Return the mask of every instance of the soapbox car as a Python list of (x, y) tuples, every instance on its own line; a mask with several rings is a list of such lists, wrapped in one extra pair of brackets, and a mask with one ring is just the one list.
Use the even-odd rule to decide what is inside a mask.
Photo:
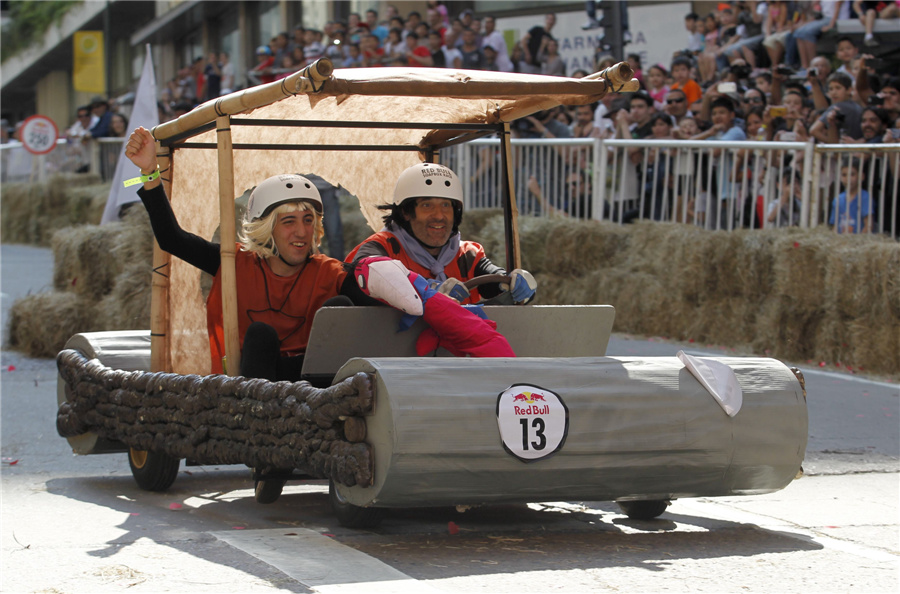
[[(142, 489), (165, 490), (175, 481), (181, 459), (204, 464), (242, 463), (254, 468), (255, 496), (263, 504), (277, 500), (285, 481), (301, 476), (329, 479), (331, 504), (341, 524), (356, 527), (376, 525), (387, 508), (570, 500), (617, 501), (629, 517), (648, 519), (661, 515), (672, 498), (763, 493), (784, 488), (799, 472), (807, 441), (806, 399), (801, 377), (776, 360), (751, 358), (604, 357), (614, 318), (612, 306), (485, 306), (516, 354), (516, 358), (415, 357), (415, 341), (425, 323), (397, 333), (401, 312), (385, 307), (322, 308), (314, 318), (301, 383), (211, 375), (200, 272), (155, 248), (151, 330), (76, 334), (60, 354), (58, 430), (79, 454), (127, 452), (134, 479)], [(314, 173), (356, 195), (372, 229), (380, 228), (379, 210), (401, 170), (423, 159), (438, 162), (444, 149), (487, 134), (499, 135), (507, 269), (520, 268), (509, 122), (553, 105), (592, 103), (608, 92), (635, 90), (627, 63), (583, 79), (432, 69), (358, 69), (334, 72), (325, 59), (286, 79), (223, 97), (154, 129), (168, 196), (183, 228), (202, 236), (234, 237), (234, 197), (260, 180), (283, 171)], [(240, 358), (234, 286), (234, 242), (222, 241), (223, 303), (227, 368), (236, 369)], [(218, 170), (218, 186), (196, 172)]]

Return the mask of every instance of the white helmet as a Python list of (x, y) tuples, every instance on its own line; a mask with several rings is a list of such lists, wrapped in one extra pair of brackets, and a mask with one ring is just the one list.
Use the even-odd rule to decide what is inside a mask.
[(276, 207), (289, 202), (302, 201), (310, 203), (318, 214), (322, 214), (323, 206), (319, 191), (311, 181), (304, 176), (293, 174), (283, 174), (268, 178), (259, 184), (253, 191), (250, 196), (247, 207), (247, 219), (253, 221), (265, 217)]
[(394, 190), (394, 203), (399, 205), (405, 200), (411, 198), (444, 198), (457, 201), (462, 206), (463, 202), (462, 185), (457, 176), (452, 170), (445, 166), (431, 163), (421, 163), (408, 168), (401, 173)]

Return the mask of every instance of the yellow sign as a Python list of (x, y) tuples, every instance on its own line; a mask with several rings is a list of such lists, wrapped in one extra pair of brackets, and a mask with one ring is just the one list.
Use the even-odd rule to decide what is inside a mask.
[(73, 40), (74, 45), (73, 84), (75, 91), (103, 94), (106, 92), (104, 39), (102, 31), (79, 31), (74, 33)]

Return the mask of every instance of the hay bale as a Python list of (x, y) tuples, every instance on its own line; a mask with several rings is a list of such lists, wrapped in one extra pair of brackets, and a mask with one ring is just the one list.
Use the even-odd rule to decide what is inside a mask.
[(99, 302), (97, 323), (106, 330), (120, 330), (145, 329), (150, 327), (152, 264), (142, 262), (135, 262), (127, 265), (124, 271), (116, 277), (112, 290)]
[(72, 225), (99, 223), (109, 193), (110, 183), (101, 183), (97, 176), (86, 174), (59, 174), (51, 177), (44, 183), (5, 184), (3, 189), (4, 199), (0, 205), (3, 238), (5, 242), (41, 245), (48, 245), (53, 234), (56, 230)]
[(841, 240), (834, 240), (840, 237), (826, 229), (804, 230), (793, 228), (787, 228), (772, 245), (775, 256), (773, 269), (775, 274), (774, 292), (789, 299), (793, 310), (808, 314), (812, 314), (824, 311), (826, 286), (824, 273), (830, 253)]
[(487, 209), (476, 209), (466, 210), (464, 214), (460, 229), (463, 238), (470, 240), (473, 237), (481, 235), (485, 225), (495, 217), (502, 217), (502, 209), (493, 208)]
[(543, 269), (565, 276), (578, 277), (588, 274), (594, 269), (613, 267), (619, 263), (622, 255), (628, 252), (631, 235), (624, 226), (608, 222), (584, 221), (573, 219), (556, 218), (545, 220), (542, 241), (538, 242), (543, 251), (539, 260), (535, 257), (530, 259), (540, 262)]
[(96, 331), (104, 329), (98, 321), (96, 302), (87, 297), (70, 293), (52, 292), (28, 296), (15, 302), (10, 309), (9, 346), (33, 357), (55, 357), (71, 336), (78, 333)]
[(52, 244), (54, 255), (54, 289), (69, 291), (99, 299), (111, 292), (116, 279), (130, 263), (139, 262), (148, 265), (152, 262), (152, 246), (153, 238), (148, 216), (143, 208), (132, 208), (127, 211), (123, 221), (104, 225), (86, 225), (62, 229), (54, 234)]
[(65, 228), (55, 233), (51, 244), (54, 255), (54, 287), (59, 290), (72, 292), (98, 300), (112, 290), (113, 280), (120, 270), (118, 264), (111, 256), (116, 236), (121, 233), (124, 226), (122, 223), (112, 223), (104, 226), (92, 225)]
[(740, 279), (740, 294), (745, 296), (748, 300), (755, 304), (761, 303), (773, 293), (775, 279), (773, 246), (778, 236), (778, 229), (767, 230), (742, 230), (734, 232), (740, 241), (733, 245), (735, 261), (739, 263), (737, 272)]

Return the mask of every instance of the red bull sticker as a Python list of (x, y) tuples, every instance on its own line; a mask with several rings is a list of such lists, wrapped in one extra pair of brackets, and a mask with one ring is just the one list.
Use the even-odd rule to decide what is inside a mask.
[(562, 448), (567, 436), (569, 420), (567, 407), (560, 396), (552, 391), (531, 384), (516, 384), (511, 386), (498, 396), (496, 411), (501, 441), (507, 452), (524, 462), (533, 462), (550, 457)]

